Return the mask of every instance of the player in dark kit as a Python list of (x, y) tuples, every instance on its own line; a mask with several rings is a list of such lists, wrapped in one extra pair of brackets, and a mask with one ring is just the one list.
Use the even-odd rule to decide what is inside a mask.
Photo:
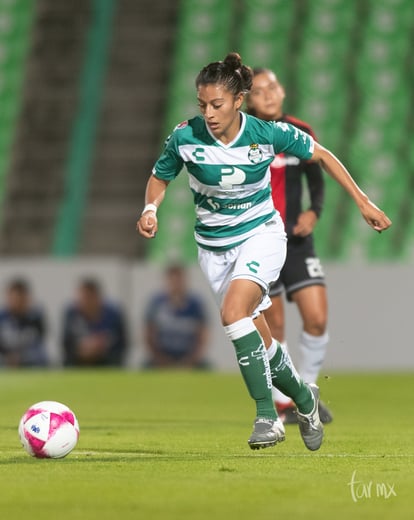
[[(271, 167), (271, 184), (274, 204), (282, 216), (288, 238), (287, 257), (279, 279), (270, 288), (272, 306), (265, 313), (266, 319), (275, 338), (285, 344), (284, 313), (282, 294), (285, 289), (288, 300), (296, 303), (302, 318), (303, 326), (299, 344), (301, 356), (299, 372), (305, 381), (315, 383), (319, 374), (325, 356), (328, 340), (327, 325), (327, 300), (324, 276), (321, 263), (315, 252), (312, 232), (322, 211), (324, 192), (324, 182), (322, 170), (317, 162), (301, 160), (291, 155), (283, 153), (276, 155)], [(247, 100), (247, 105), (250, 113), (262, 119), (288, 123), (311, 135), (315, 139), (314, 133), (308, 124), (292, 116), (284, 114), (283, 107), (285, 92), (274, 73), (267, 69), (259, 68), (254, 70), (253, 86)], [(285, 423), (297, 422), (294, 403), (290, 399), (274, 388), (274, 396), (279, 414), (283, 418)], [(307, 210), (302, 210), (303, 177), (305, 177), (311, 204)], [(320, 408), (321, 421), (327, 423), (332, 421), (332, 415), (322, 402)]]

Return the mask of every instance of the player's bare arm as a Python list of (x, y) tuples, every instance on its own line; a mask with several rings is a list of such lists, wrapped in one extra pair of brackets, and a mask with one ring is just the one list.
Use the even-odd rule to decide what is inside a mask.
[(385, 213), (372, 203), (366, 194), (361, 190), (343, 164), (330, 152), (325, 148), (317, 143), (315, 143), (315, 148), (311, 159), (319, 161), (324, 170), (346, 190), (354, 200), (360, 210), (363, 217), (372, 228), (377, 231), (382, 231), (388, 229), (392, 223)]
[(138, 220), (136, 228), (139, 233), (146, 238), (154, 238), (158, 228), (158, 223), (156, 215), (156, 212), (164, 197), (166, 189), (169, 183), (166, 181), (159, 179), (152, 174), (147, 184), (145, 198), (145, 208), (139, 220)]

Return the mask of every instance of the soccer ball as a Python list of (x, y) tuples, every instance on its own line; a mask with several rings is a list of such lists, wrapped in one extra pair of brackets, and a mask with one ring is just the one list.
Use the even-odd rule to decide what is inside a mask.
[(77, 443), (79, 435), (79, 425), (75, 415), (66, 405), (53, 401), (42, 401), (31, 406), (21, 418), (18, 430), (21, 443), (26, 452), (32, 456), (39, 458), (60, 458), (64, 457), (71, 452)]

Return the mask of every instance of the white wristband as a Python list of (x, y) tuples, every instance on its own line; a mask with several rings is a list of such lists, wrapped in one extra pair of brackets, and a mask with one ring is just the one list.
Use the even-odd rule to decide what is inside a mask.
[(156, 205), (152, 203), (148, 203), (150, 204), (146, 204), (142, 212), (142, 214), (143, 214), (148, 211), (153, 211), (156, 215), (158, 209)]

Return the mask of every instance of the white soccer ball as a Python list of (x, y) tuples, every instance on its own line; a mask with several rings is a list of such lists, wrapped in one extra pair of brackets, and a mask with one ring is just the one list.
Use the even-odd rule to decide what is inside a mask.
[(71, 452), (77, 443), (79, 436), (79, 425), (75, 415), (66, 405), (53, 401), (42, 401), (31, 406), (21, 418), (18, 430), (21, 443), (26, 452), (35, 457), (40, 458), (60, 458), (64, 457)]

